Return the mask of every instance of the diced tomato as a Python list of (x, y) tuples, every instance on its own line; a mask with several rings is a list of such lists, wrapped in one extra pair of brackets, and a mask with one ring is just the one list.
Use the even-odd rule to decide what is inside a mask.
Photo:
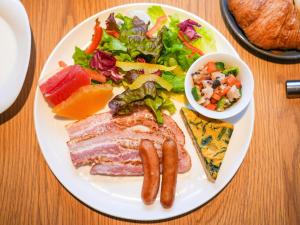
[(89, 68), (85, 68), (83, 69), (87, 72), (91, 79), (99, 82), (102, 83), (106, 82), (106, 77), (101, 73), (95, 70), (87, 69)]
[(232, 87), (228, 86), (224, 88), (221, 92), (221, 96), (225, 96), (230, 89)]
[(214, 90), (214, 92), (215, 94), (220, 95), (221, 95), (222, 90), (220, 86), (218, 87)]
[(217, 102), (218, 101), (213, 98), (212, 97), (210, 101), (212, 104), (216, 104)]
[(218, 71), (217, 70), (216, 64), (213, 62), (209, 62), (206, 64), (207, 72), (210, 73)]
[(212, 98), (216, 100), (217, 101), (221, 99), (221, 97), (218, 93), (214, 92), (212, 96)]
[(207, 104), (209, 105), (205, 106), (207, 109), (212, 110), (214, 111), (217, 107), (217, 105), (215, 104)]
[(47, 101), (51, 105), (56, 105), (67, 99), (70, 95), (81, 87), (90, 84), (91, 80), (88, 74), (81, 66), (77, 65), (73, 65), (71, 66), (67, 66), (45, 81), (40, 85), (40, 89)]
[(236, 83), (237, 79), (232, 75), (231, 75), (227, 77), (226, 82), (228, 86), (232, 86)]
[(236, 80), (235, 84), (237, 88), (241, 88), (242, 86), (240, 81), (238, 80)]

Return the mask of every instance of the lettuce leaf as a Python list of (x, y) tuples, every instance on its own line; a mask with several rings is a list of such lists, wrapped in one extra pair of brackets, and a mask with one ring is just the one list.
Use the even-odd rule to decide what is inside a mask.
[(120, 32), (120, 41), (126, 45), (128, 54), (134, 59), (140, 55), (141, 55), (149, 62), (155, 63), (160, 55), (161, 50), (163, 46), (162, 41), (162, 34), (163, 30), (160, 30), (156, 38), (149, 39), (146, 35), (146, 33), (148, 30), (149, 23), (146, 24), (145, 22), (141, 20), (136, 16), (131, 19), (131, 18), (119, 14), (115, 16), (123, 21), (123, 24), (121, 25)]
[[(184, 71), (187, 71), (190, 66), (195, 60), (195, 58), (199, 57), (198, 55), (194, 55), (194, 56), (190, 58), (189, 56), (192, 52), (190, 49), (186, 48), (178, 37), (178, 28), (175, 27), (175, 22), (172, 29), (173, 30), (165, 28), (165, 30), (162, 37), (162, 41), (164, 46), (162, 53), (159, 59), (158, 58), (158, 63), (170, 66), (169, 59), (172, 58), (172, 61), (177, 63)], [(172, 20), (171, 18), (171, 22), (172, 24)]]
[(137, 89), (133, 90), (128, 89), (124, 91), (124, 92), (120, 94), (115, 96), (109, 103), (109, 107), (112, 111), (114, 115), (115, 114), (119, 115), (119, 113), (124, 114), (124, 112), (131, 112), (134, 102), (143, 100), (148, 96), (155, 98), (156, 96), (156, 88), (154, 83), (152, 82), (146, 82), (143, 86)]
[(103, 34), (101, 42), (99, 48), (102, 50), (111, 52), (120, 51), (126, 52), (127, 50), (127, 49), (124, 43), (123, 43), (119, 40), (118, 39), (113, 37), (109, 35), (104, 31), (103, 30)]
[(123, 14), (118, 13), (115, 17), (123, 21), (123, 24), (121, 26), (121, 30), (128, 30), (132, 29), (132, 21), (133, 19), (126, 16), (121, 15)]
[(163, 104), (163, 99), (161, 97), (157, 96), (154, 99), (150, 98), (146, 98), (145, 100), (145, 104), (151, 109), (155, 116), (158, 123), (162, 124), (163, 123), (163, 119), (162, 112), (160, 109)]
[(166, 15), (162, 8), (160, 7), (162, 6), (152, 6), (148, 8), (147, 12), (150, 17), (153, 24), (155, 24), (157, 19), (162, 16), (165, 16)]
[(89, 62), (92, 57), (92, 55), (85, 53), (86, 52), (82, 50), (78, 47), (75, 47), (75, 52), (74, 52), (72, 57), (74, 62), (74, 64), (82, 66), (87, 68), (91, 67), (89, 65)]
[(155, 116), (158, 123), (163, 124), (163, 117), (162, 110), (168, 110), (172, 115), (176, 110), (176, 109), (173, 103), (168, 96), (164, 90), (157, 89), (154, 82), (148, 81), (144, 85), (137, 89), (132, 90), (128, 89), (122, 93), (114, 97), (109, 103), (109, 107), (114, 114), (119, 115), (126, 115), (132, 112), (135, 107), (140, 106), (146, 106), (150, 108)]
[(106, 30), (113, 30), (119, 32), (119, 28), (116, 22), (114, 15), (114, 13), (111, 13), (105, 22), (106, 24)]
[(168, 28), (173, 32), (178, 33), (179, 29), (178, 25), (180, 22), (180, 20), (175, 16), (169, 16), (170, 20), (170, 22)]
[(216, 44), (213, 32), (209, 29), (203, 26), (199, 28), (196, 28), (197, 33), (202, 37), (192, 42), (193, 43), (191, 44), (200, 49), (205, 53), (214, 52), (217, 50), (216, 45)]
[(191, 57), (188, 55), (182, 55), (184, 54), (178, 55), (177, 59), (178, 63), (182, 68), (185, 71), (187, 71), (194, 61), (195, 62), (200, 56), (200, 55), (196, 53), (197, 54), (195, 54)]
[(119, 53), (119, 55), (115, 55), (115, 59), (116, 57), (117, 61), (119, 61), (126, 62), (124, 61), (132, 62), (133, 61), (130, 55), (126, 53)]
[[(180, 22), (178, 18), (174, 16), (170, 16), (170, 22), (167, 30), (163, 32), (162, 40), (164, 47), (158, 61), (159, 64), (163, 64), (167, 66), (171, 66), (170, 59), (172, 59), (172, 66), (177, 63), (183, 71), (187, 71), (193, 62), (201, 56), (198, 54), (191, 55), (192, 51), (186, 47), (178, 37), (179, 26)], [(205, 53), (212, 52), (216, 51), (216, 45), (214, 37), (213, 32), (207, 28), (203, 26), (199, 27), (195, 26), (195, 30), (200, 36), (199, 38), (191, 42), (190, 43), (194, 46), (200, 49)]]
[(178, 64), (182, 70), (187, 71), (192, 63), (200, 56), (196, 54), (191, 57), (189, 56), (192, 52), (191, 50), (186, 47), (178, 37), (178, 33), (179, 29), (178, 25), (180, 21), (179, 20), (178, 18), (174, 17), (170, 17), (170, 20), (169, 27), (165, 29), (162, 36), (162, 40), (164, 47), (161, 54), (160, 58), (158, 59), (158, 63), (163, 64), (167, 66), (170, 66), (170, 59), (172, 59), (172, 66)]
[(171, 100), (169, 98), (167, 99), (166, 99), (161, 107), (161, 109), (165, 109), (165, 110), (169, 111), (169, 112), (171, 115), (175, 113), (176, 112), (176, 108)]
[(170, 114), (174, 114), (176, 111), (176, 109), (173, 103), (168, 96), (165, 91), (159, 90), (157, 91), (157, 95), (154, 99), (149, 97), (145, 99), (145, 103), (153, 112), (156, 117), (157, 122), (161, 124), (163, 123), (163, 115), (162, 110), (168, 110)]
[(158, 90), (158, 94), (163, 100), (163, 104), (161, 106), (162, 111), (164, 109), (168, 111), (169, 111), (170, 114), (174, 114), (176, 112), (176, 108), (173, 103), (170, 99), (170, 96), (164, 91), (160, 90), (159, 92)]
[(185, 91), (184, 84), (185, 80), (185, 76), (177, 76), (170, 72), (162, 72), (164, 73), (160, 76), (164, 79), (170, 83), (173, 87), (171, 91), (173, 92), (180, 93), (184, 92)]
[(201, 25), (195, 21), (190, 19), (188, 19), (178, 24), (178, 26), (180, 29), (186, 36), (189, 40), (195, 40), (199, 38), (201, 36), (196, 32), (195, 27), (201, 27)]

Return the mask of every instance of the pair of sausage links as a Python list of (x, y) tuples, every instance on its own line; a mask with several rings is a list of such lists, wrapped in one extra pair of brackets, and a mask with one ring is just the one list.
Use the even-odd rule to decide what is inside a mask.
[(170, 208), (173, 204), (175, 197), (176, 185), (177, 181), (178, 163), (178, 152), (176, 143), (171, 139), (167, 139), (163, 144), (162, 149), (162, 182), (160, 199), (161, 205), (165, 208)]
[(144, 204), (148, 205), (152, 204), (155, 200), (158, 192), (160, 181), (160, 163), (156, 148), (154, 146), (153, 142), (149, 140), (145, 139), (142, 139), (140, 143), (139, 149), (139, 153), (142, 160), (143, 165), (144, 177), (141, 195)]
[[(141, 195), (143, 202), (147, 205), (152, 204), (155, 200), (158, 192), (160, 181), (160, 165), (159, 158), (157, 152), (152, 141), (146, 139), (142, 139), (140, 144), (139, 151), (143, 163), (144, 177)], [(173, 204), (175, 197), (176, 185), (177, 181), (178, 163), (178, 152), (176, 143), (172, 139), (168, 139), (163, 143), (162, 150), (162, 181), (160, 202), (164, 208), (170, 208)]]

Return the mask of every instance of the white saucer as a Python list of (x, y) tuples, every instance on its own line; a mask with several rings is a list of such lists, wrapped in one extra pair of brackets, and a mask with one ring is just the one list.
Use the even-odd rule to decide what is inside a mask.
[(16, 0), (0, 0), (0, 32), (1, 36), (0, 49), (0, 107), (0, 113), (4, 112), (8, 108), (13, 104), (20, 92), (24, 82), (29, 63), (31, 47), (31, 34), (29, 22), (27, 14), (22, 4)]

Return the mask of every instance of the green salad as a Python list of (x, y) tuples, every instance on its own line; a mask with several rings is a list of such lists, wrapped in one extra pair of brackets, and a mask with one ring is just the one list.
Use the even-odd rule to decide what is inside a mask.
[(126, 91), (116, 96), (109, 102), (109, 106), (112, 112), (117, 115), (122, 115), (131, 113), (135, 107), (144, 106), (152, 110), (156, 118), (158, 123), (163, 123), (162, 111), (167, 110), (171, 114), (175, 113), (176, 109), (170, 97), (175, 93), (184, 95), (184, 85), (185, 75), (192, 63), (204, 54), (216, 50), (215, 40), (211, 31), (197, 22), (191, 19), (181, 20), (179, 15), (167, 15), (160, 6), (152, 6), (147, 9), (147, 13), (151, 21), (145, 21), (136, 16), (130, 17), (120, 14), (111, 13), (105, 22), (105, 27), (102, 27), (97, 19), (95, 23), (93, 36), (90, 44), (85, 50), (76, 46), (73, 56), (74, 64), (79, 65), (91, 72), (92, 83), (110, 83), (116, 86), (124, 86)]

